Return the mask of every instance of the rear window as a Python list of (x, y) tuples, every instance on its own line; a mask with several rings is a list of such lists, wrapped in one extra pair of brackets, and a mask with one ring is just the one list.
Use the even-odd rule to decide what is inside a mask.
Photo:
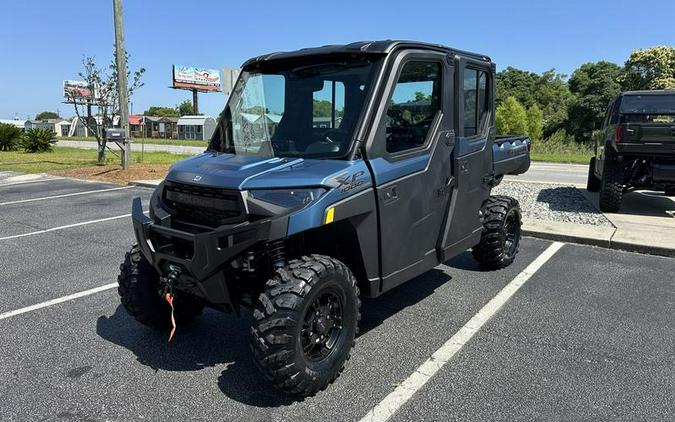
[(620, 113), (625, 114), (649, 114), (660, 115), (675, 114), (675, 94), (669, 94), (665, 95), (629, 95), (623, 96), (620, 107)]

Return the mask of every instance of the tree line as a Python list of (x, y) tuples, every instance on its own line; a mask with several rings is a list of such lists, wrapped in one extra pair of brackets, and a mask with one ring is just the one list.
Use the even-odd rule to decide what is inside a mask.
[(497, 73), (496, 78), (497, 108), (495, 122), (498, 134), (526, 134), (535, 140), (558, 139), (583, 143), (591, 141), (594, 130), (600, 129), (606, 108), (610, 101), (622, 91), (635, 90), (670, 89), (675, 88), (675, 46), (658, 46), (634, 51), (623, 66), (606, 61), (584, 63), (568, 77), (552, 69), (539, 74), (510, 67)]

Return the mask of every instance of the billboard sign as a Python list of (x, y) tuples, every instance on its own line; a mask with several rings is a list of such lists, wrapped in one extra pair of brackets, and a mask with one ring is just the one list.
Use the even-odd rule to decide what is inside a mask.
[(63, 82), (63, 92), (64, 98), (67, 103), (86, 104), (95, 104), (95, 94), (85, 81), (65, 80)]
[(220, 91), (221, 79), (219, 70), (197, 67), (178, 65), (173, 65), (173, 88), (194, 89), (205, 91)]

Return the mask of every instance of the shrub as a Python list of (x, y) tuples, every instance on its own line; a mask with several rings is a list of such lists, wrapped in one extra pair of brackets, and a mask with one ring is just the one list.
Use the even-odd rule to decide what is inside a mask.
[(13, 151), (18, 149), (21, 140), (22, 130), (11, 124), (6, 124), (2, 123), (0, 126), (0, 151)]
[(502, 135), (518, 135), (527, 133), (527, 117), (525, 108), (517, 101), (515, 97), (509, 96), (497, 107), (495, 121), (497, 132)]
[(27, 130), (24, 134), (22, 143), (21, 144), (25, 151), (31, 153), (51, 151), (54, 143), (56, 143), (55, 134), (51, 129), (37, 128)]

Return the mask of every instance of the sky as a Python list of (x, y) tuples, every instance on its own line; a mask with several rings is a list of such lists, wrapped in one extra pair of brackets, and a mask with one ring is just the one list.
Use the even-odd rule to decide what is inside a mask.
[[(671, 0), (614, 0), (522, 1), (494, 0), (451, 2), (342, 0), (338, 2), (296, 1), (222, 1), (124, 0), (125, 35), (131, 70), (145, 67), (144, 86), (132, 97), (133, 113), (141, 113), (150, 106), (174, 106), (191, 97), (191, 92), (171, 89), (171, 64), (182, 64), (208, 68), (237, 67), (247, 58), (274, 51), (374, 39), (409, 39), (444, 44), (455, 48), (483, 53), (491, 57), (500, 69), (511, 66), (538, 73), (553, 68), (568, 75), (583, 63), (602, 60), (623, 64), (632, 50), (659, 45), (675, 45), (672, 20), (675, 15), (675, 3)], [(2, 22), (0, 26), (0, 118), (32, 118), (42, 110), (59, 111), (62, 116), (73, 116), (72, 105), (62, 104), (62, 80), (78, 78), (84, 56), (94, 56), (101, 66), (111, 61), (114, 38), (111, 0), (5, 0), (0, 3)], [(223, 108), (226, 98), (222, 93), (199, 94), (200, 112), (215, 116)]]

